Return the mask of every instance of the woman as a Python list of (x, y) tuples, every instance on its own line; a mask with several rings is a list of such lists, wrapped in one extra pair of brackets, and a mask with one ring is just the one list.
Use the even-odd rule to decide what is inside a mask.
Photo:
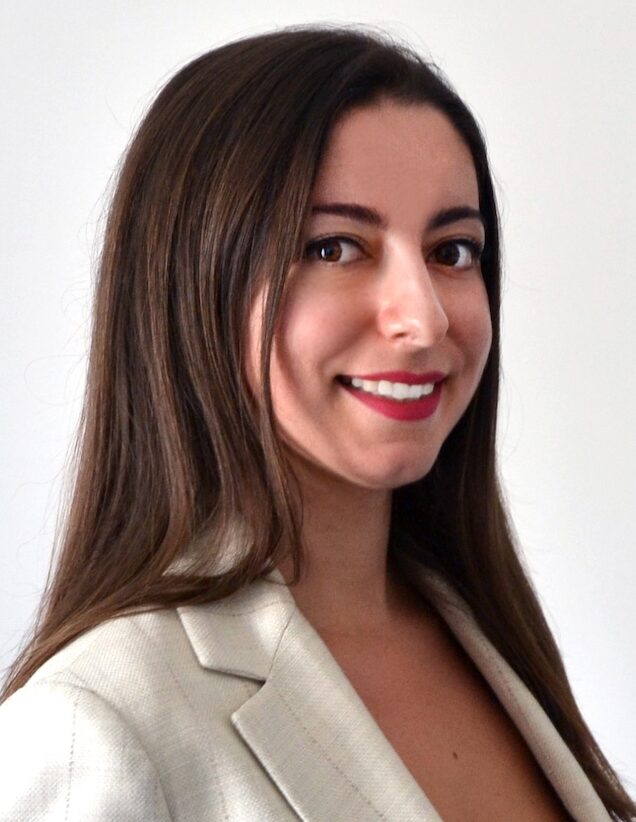
[(355, 29), (324, 26), (286, 29), (230, 43), (188, 64), (164, 87), (138, 130), (122, 166), (107, 225), (94, 310), (94, 328), (77, 473), (58, 558), (34, 637), (10, 673), (0, 714), (1, 819), (314, 820), (628, 820), (636, 809), (586, 727), (576, 705), (556, 646), (514, 547), (497, 480), (495, 446), (499, 353), (499, 257), (497, 212), (484, 142), (472, 115), (435, 68), (385, 37)]

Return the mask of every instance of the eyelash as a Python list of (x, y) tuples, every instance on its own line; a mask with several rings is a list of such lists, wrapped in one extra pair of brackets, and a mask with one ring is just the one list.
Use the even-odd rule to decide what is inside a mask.
[[(323, 246), (332, 242), (347, 243), (356, 246), (359, 250), (363, 250), (359, 242), (348, 237), (340, 235), (329, 235), (323, 237), (317, 238), (309, 242), (305, 247), (303, 255), (303, 259), (309, 259), (310, 254)], [(463, 237), (450, 240), (446, 240), (439, 244), (433, 251), (437, 251), (447, 245), (459, 245), (468, 249), (471, 255), (473, 265), (478, 265), (481, 259), (484, 249), (483, 245), (472, 239)], [(331, 262), (317, 259), (316, 262), (322, 262), (327, 265), (339, 265), (339, 261)], [(458, 268), (455, 266), (447, 266), (450, 268)]]

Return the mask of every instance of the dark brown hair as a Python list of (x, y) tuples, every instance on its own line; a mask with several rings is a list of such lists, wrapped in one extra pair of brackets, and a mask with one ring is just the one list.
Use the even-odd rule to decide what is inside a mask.
[[(614, 820), (631, 820), (636, 808), (594, 740), (577, 707), (557, 647), (517, 553), (498, 480), (495, 450), (499, 368), (500, 255), (497, 209), (484, 141), (477, 123), (440, 71), (405, 45), (367, 27), (321, 25), (291, 27), (229, 43), (190, 62), (165, 85), (145, 116), (124, 158), (108, 214), (94, 300), (92, 338), (85, 399), (75, 455), (74, 482), (34, 635), (8, 674), (3, 698), (22, 686), (44, 661), (83, 631), (126, 610), (219, 600), (275, 567), (289, 551), (294, 559), (295, 581), (303, 569), (302, 525), (297, 492), (275, 429), (269, 383), (269, 359), (287, 272), (299, 255), (314, 181), (331, 128), (344, 112), (388, 97), (399, 102), (432, 105), (449, 118), (472, 152), (487, 229), (482, 269), (490, 306), (494, 342), (477, 392), (425, 478), (393, 492), (392, 547), (400, 538), (418, 560), (447, 578), (472, 608), (481, 628), (534, 694), (581, 765)], [(261, 365), (264, 402), (256, 410), (244, 375), (244, 331), (252, 300), (264, 277), (268, 280)], [(175, 563), (188, 551), (192, 562), (175, 572)], [(201, 567), (218, 559), (213, 575)]]

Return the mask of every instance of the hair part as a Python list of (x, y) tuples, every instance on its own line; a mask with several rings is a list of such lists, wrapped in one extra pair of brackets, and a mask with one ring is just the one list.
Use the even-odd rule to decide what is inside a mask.
[[(517, 552), (498, 477), (495, 449), (499, 374), (500, 257), (498, 212), (484, 139), (474, 118), (438, 68), (405, 45), (368, 26), (292, 26), (232, 42), (190, 61), (164, 86), (138, 128), (123, 161), (109, 211), (94, 297), (92, 335), (84, 404), (78, 432), (68, 508), (56, 540), (56, 555), (32, 638), (11, 669), (2, 694), (6, 699), (61, 647), (100, 622), (133, 609), (169, 607), (219, 600), (270, 571), (291, 554), (296, 582), (305, 567), (299, 489), (281, 446), (272, 409), (269, 363), (288, 270), (299, 255), (316, 175), (333, 126), (346, 112), (384, 100), (435, 107), (447, 116), (472, 152), (487, 231), (482, 267), (490, 308), (494, 341), (479, 387), (426, 478), (394, 491), (390, 550), (398, 545), (449, 581), (470, 605), (482, 630), (534, 694), (581, 765), (614, 820), (630, 820), (636, 809), (580, 715), (556, 644)], [(261, 352), (262, 402), (256, 407), (245, 376), (245, 330), (254, 295), (266, 287)]]

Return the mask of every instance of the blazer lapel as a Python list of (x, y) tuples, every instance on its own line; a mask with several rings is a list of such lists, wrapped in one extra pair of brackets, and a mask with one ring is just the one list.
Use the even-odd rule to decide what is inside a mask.
[(399, 554), (399, 561), (405, 567), (410, 578), (436, 608), (462, 646), (491, 687), (502, 705), (518, 729), (566, 808), (577, 822), (607, 822), (611, 818), (580, 765), (534, 696), (512, 668), (483, 634), (465, 601), (439, 576), (405, 554)]
[(439, 815), (390, 744), (314, 628), (299, 611), (280, 573), (276, 570), (233, 596), (207, 607), (185, 607), (177, 610), (200, 663), (208, 668), (251, 677), (265, 684), (231, 716), (231, 723), (261, 763), (297, 815), (306, 822), (331, 822), (335, 819), (382, 820), (386, 822), (442, 822)]
[[(209, 606), (184, 607), (177, 610), (201, 666), (262, 681), (264, 685), (231, 716), (233, 726), (256, 756), (297, 815), (306, 822), (330, 822), (334, 819), (381, 819), (385, 822), (441, 822), (441, 818), (390, 744), (321, 638), (296, 606), (280, 572), (276, 570), (233, 595)], [(610, 818), (584, 772), (533, 695), (481, 631), (465, 602), (437, 575), (402, 553), (400, 559), (414, 583), (427, 596), (496, 694), (571, 815), (578, 822), (607, 822)]]

